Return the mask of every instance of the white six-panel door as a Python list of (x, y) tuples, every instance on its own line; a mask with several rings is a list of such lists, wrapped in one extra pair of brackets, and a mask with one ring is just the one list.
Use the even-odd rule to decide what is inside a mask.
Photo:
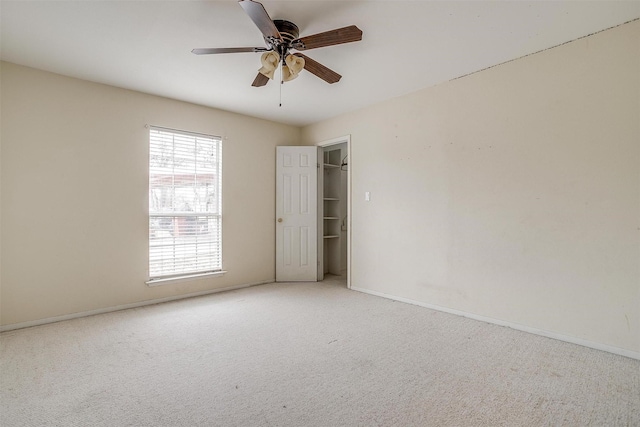
[(287, 281), (317, 281), (318, 236), (318, 147), (312, 146), (282, 146), (277, 148), (276, 193), (276, 280), (280, 282)]

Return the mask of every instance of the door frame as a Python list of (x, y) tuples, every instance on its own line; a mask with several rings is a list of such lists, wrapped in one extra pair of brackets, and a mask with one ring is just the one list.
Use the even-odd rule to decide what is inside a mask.
[[(351, 166), (352, 162), (351, 143), (351, 134), (334, 138), (316, 143), (315, 145), (324, 149), (326, 147), (346, 143), (348, 160), (347, 175), (347, 253), (347, 288), (351, 290), (351, 246), (352, 227), (351, 220), (352, 195), (351, 190)], [(323, 203), (318, 203), (318, 209), (321, 210), (323, 206)], [(322, 193), (317, 197), (322, 198)]]

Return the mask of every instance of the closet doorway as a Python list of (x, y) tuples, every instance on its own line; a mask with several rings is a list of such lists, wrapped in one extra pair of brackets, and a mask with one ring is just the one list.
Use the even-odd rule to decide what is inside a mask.
[(333, 279), (345, 281), (347, 288), (351, 288), (351, 252), (351, 213), (350, 136), (345, 136), (316, 144), (322, 149), (318, 185), (318, 280)]

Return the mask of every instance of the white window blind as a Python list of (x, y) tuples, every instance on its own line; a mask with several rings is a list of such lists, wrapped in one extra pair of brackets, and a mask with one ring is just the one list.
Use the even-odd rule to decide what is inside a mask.
[(183, 276), (199, 273), (222, 271), (221, 234), (221, 139), (217, 137), (155, 127), (150, 127), (149, 192), (149, 272), (151, 280), (176, 276)]

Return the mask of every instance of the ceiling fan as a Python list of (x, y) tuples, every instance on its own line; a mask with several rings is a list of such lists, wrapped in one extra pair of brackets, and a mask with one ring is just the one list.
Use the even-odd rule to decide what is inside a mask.
[(195, 55), (252, 52), (263, 52), (261, 60), (262, 66), (252, 84), (255, 87), (264, 86), (274, 75), (275, 70), (282, 64), (282, 82), (294, 80), (303, 68), (330, 84), (338, 82), (342, 76), (334, 71), (301, 53), (291, 53), (292, 50), (302, 51), (362, 40), (362, 31), (354, 25), (299, 38), (299, 29), (294, 23), (284, 20), (272, 20), (261, 3), (250, 0), (239, 0), (240, 5), (262, 33), (267, 47), (211, 48), (200, 48), (191, 50)]

